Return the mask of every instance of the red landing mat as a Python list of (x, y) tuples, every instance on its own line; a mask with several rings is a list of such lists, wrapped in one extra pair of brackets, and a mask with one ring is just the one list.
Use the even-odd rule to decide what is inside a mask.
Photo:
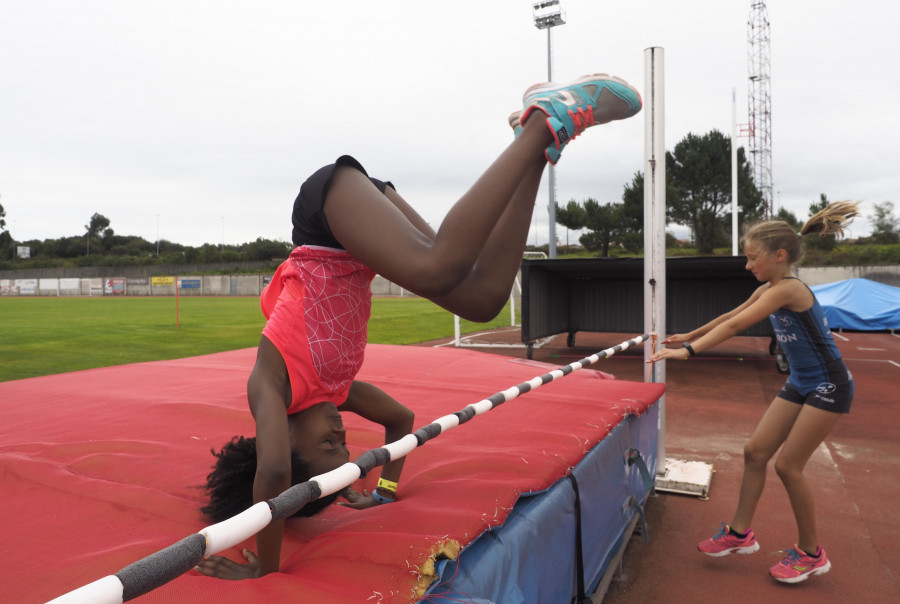
[[(43, 602), (110, 574), (209, 525), (198, 512), (204, 500), (201, 486), (213, 460), (210, 453), (236, 434), (254, 435), (254, 426), (246, 404), (245, 385), (255, 357), (255, 348), (192, 358), (122, 366), (0, 383), (0, 524), (7, 555), (0, 571), (3, 601)], [(333, 506), (315, 518), (288, 520), (280, 572), (259, 580), (228, 582), (204, 577), (192, 571), (138, 599), (143, 602), (415, 602), (418, 584), (427, 587), (428, 577), (421, 574), (436, 550), (456, 540), (463, 548), (487, 528), (502, 524), (520, 493), (545, 489), (564, 475), (628, 413), (641, 414), (662, 395), (662, 385), (618, 381), (601, 372), (585, 368), (524, 395), (435, 438), (408, 455), (397, 503), (362, 511)], [(360, 379), (377, 384), (416, 412), (416, 428), (549, 370), (556, 366), (464, 350), (370, 345)], [(384, 443), (379, 427), (345, 413), (351, 459)], [(377, 470), (355, 487), (372, 489), (379, 474)], [(240, 547), (223, 553), (241, 561)], [(252, 539), (242, 545), (256, 550)]]

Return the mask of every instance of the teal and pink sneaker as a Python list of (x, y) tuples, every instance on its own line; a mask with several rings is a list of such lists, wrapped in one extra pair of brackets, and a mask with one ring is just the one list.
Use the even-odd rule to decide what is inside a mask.
[(819, 545), (815, 557), (804, 553), (796, 544), (779, 563), (769, 569), (770, 575), (778, 581), (786, 583), (796, 583), (804, 581), (811, 576), (824, 574), (830, 571), (831, 565), (824, 550)]
[(711, 538), (699, 543), (698, 548), (702, 553), (714, 557), (722, 557), (733, 553), (740, 554), (752, 554), (759, 550), (759, 545), (755, 537), (753, 530), (748, 528), (744, 538), (740, 537), (732, 533), (729, 526), (723, 521), (721, 529)]
[(556, 164), (565, 145), (591, 126), (628, 118), (638, 113), (643, 105), (640, 94), (624, 80), (605, 74), (595, 74), (581, 77), (574, 82), (564, 85), (549, 83), (536, 84), (527, 89), (523, 97), (524, 109), (518, 122), (523, 125), (536, 110), (545, 115), (548, 126), (555, 140), (544, 153), (550, 164)]
[(514, 137), (518, 137), (522, 130), (521, 119), (522, 110), (518, 110), (509, 115), (508, 120), (510, 127), (512, 128), (514, 133)]

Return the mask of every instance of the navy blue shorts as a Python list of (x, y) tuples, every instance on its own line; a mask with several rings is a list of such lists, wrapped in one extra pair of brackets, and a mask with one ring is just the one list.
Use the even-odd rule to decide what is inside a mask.
[(822, 382), (815, 389), (804, 394), (788, 381), (779, 392), (777, 396), (787, 401), (801, 405), (805, 404), (823, 410), (838, 413), (849, 413), (854, 394), (854, 383), (852, 379), (839, 384), (828, 382)]

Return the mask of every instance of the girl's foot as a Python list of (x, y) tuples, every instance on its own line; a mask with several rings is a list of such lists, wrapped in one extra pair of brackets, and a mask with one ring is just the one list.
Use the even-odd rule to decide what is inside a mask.
[(508, 120), (510, 127), (513, 129), (515, 137), (518, 137), (522, 130), (521, 119), (522, 110), (518, 110), (509, 115)]
[(635, 89), (622, 79), (605, 74), (592, 74), (565, 85), (549, 83), (537, 84), (527, 89), (523, 97), (524, 108), (519, 121), (523, 125), (536, 109), (545, 115), (547, 124), (554, 137), (554, 141), (544, 153), (550, 163), (556, 164), (565, 145), (591, 126), (630, 117), (639, 112), (642, 105), (641, 97)]
[(712, 537), (698, 544), (698, 550), (707, 555), (714, 557), (722, 557), (733, 553), (742, 554), (752, 554), (759, 550), (759, 545), (752, 530), (748, 528), (744, 537), (737, 536), (724, 521), (719, 532)]
[(814, 557), (802, 552), (796, 544), (779, 563), (769, 569), (769, 574), (778, 581), (786, 583), (796, 583), (804, 581), (811, 576), (828, 573), (832, 565), (820, 545)]

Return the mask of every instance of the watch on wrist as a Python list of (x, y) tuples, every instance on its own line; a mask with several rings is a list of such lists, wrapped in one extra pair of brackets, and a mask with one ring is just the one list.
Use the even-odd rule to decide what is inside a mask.
[(395, 499), (386, 497), (379, 493), (377, 489), (371, 492), (372, 498), (379, 504), (384, 504), (391, 503), (395, 502)]

